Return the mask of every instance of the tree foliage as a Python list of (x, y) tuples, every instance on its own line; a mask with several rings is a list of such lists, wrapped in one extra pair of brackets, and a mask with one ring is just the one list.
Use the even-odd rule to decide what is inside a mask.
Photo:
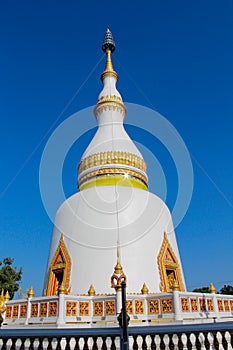
[(2, 260), (4, 261), (0, 261), (0, 292), (3, 288), (6, 291), (8, 291), (11, 299), (14, 297), (14, 293), (19, 289), (19, 282), (21, 281), (22, 275), (22, 269), (21, 267), (18, 271), (17, 268), (12, 266), (14, 259), (10, 258), (11, 257), (7, 257)]
[(205, 286), (203, 287), (197, 288), (193, 290), (193, 292), (202, 293), (210, 293), (209, 288), (210, 287)]
[[(222, 287), (218, 293), (228, 295), (233, 295), (233, 286), (229, 285), (224, 285), (224, 287)], [(193, 292), (202, 293), (210, 293), (209, 287), (205, 286), (203, 287), (197, 288), (193, 290)]]
[(223, 285), (225, 286), (220, 289), (220, 294), (233, 295), (233, 286), (229, 285)]

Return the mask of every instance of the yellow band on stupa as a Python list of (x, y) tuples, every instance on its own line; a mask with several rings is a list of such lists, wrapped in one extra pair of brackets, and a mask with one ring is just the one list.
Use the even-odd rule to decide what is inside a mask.
[(127, 177), (127, 178), (121, 175), (122, 176), (104, 176), (96, 177), (86, 181), (82, 184), (79, 187), (79, 191), (81, 191), (85, 189), (101, 186), (116, 186), (114, 185), (120, 186), (124, 186), (142, 189), (148, 191), (148, 189), (146, 185), (141, 181), (135, 178), (131, 177)]

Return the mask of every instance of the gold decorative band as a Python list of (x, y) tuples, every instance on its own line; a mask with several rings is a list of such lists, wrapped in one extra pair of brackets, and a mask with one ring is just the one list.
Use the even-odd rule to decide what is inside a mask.
[(117, 80), (118, 80), (118, 76), (116, 72), (114, 71), (104, 71), (101, 75), (101, 80), (103, 81), (106, 77), (111, 76), (109, 77), (113, 77)]
[(128, 177), (132, 177), (139, 180), (140, 181), (147, 187), (148, 185), (148, 181), (147, 177), (136, 171), (128, 169), (120, 168), (102, 168), (88, 173), (80, 178), (78, 182), (79, 187), (85, 182), (95, 177), (96, 178), (99, 176), (104, 175), (113, 176), (117, 175), (121, 175), (121, 178), (123, 178), (127, 179), (127, 175)]
[(119, 111), (121, 114), (122, 112), (123, 117), (125, 117), (126, 111), (126, 109), (123, 103), (116, 101), (103, 101), (105, 102), (98, 103), (94, 109), (94, 115), (97, 117), (99, 113), (100, 113), (104, 110), (108, 110), (107, 109), (111, 110), (111, 109)]
[(102, 152), (93, 154), (85, 158), (79, 163), (78, 170), (79, 174), (88, 169), (96, 166), (100, 166), (108, 164), (122, 164), (130, 166), (137, 168), (146, 173), (146, 164), (144, 160), (138, 156), (134, 154), (128, 152), (118, 151), (109, 151), (107, 152)]
[(129, 187), (138, 188), (148, 191), (148, 189), (146, 185), (141, 181), (135, 178), (131, 177), (126, 178), (122, 176), (108, 176), (104, 175), (102, 176), (93, 178), (89, 180), (88, 180), (81, 185), (79, 187), (79, 191), (81, 191), (85, 189), (92, 188), (98, 186), (116, 186), (114, 185), (121, 186), (125, 186)]
[(118, 96), (114, 95), (105, 95), (103, 96), (98, 99), (97, 105), (98, 104), (109, 102), (117, 102), (123, 104), (122, 98)]

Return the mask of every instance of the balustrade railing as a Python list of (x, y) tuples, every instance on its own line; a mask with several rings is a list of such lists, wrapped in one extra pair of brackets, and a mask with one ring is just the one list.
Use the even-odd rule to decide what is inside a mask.
[[(16, 326), (30, 325), (34, 326), (47, 323), (62, 326), (67, 326), (70, 324), (76, 324), (84, 327), (83, 323), (89, 324), (102, 323), (103, 327), (111, 324), (116, 326), (117, 322), (117, 302), (116, 295), (76, 296), (60, 294), (59, 296), (43, 297), (36, 297), (24, 299), (7, 301), (5, 304), (6, 311), (3, 315), (4, 321), (2, 325), (12, 327)], [(233, 321), (233, 296), (207, 293), (195, 293), (174, 291), (169, 293), (131, 294), (126, 294), (126, 310), (131, 319), (130, 322), (131, 325), (140, 321), (146, 322), (150, 325), (155, 324), (160, 321), (168, 321), (172, 320), (177, 321), (194, 322), (195, 320), (201, 322), (208, 322), (217, 320), (226, 321)]]
[[(0, 329), (0, 350), (91, 350), (117, 350), (121, 348), (122, 329), (115, 327), (113, 328), (86, 328), (80, 329), (75, 328), (49, 329)], [(222, 350), (233, 350), (233, 322), (225, 322), (223, 323), (200, 324), (192, 325), (181, 325), (134, 327), (128, 327), (129, 339), (129, 349), (136, 350), (181, 350), (199, 350), (215, 349)]]

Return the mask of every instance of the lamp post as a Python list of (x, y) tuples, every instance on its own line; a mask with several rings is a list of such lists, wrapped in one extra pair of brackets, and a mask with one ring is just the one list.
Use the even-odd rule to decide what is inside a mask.
[(126, 282), (124, 281), (121, 282), (122, 301), (122, 307), (121, 312), (118, 317), (118, 321), (121, 328), (122, 328), (121, 341), (121, 350), (127, 350), (129, 349), (128, 336), (128, 325), (130, 318), (126, 311)]

